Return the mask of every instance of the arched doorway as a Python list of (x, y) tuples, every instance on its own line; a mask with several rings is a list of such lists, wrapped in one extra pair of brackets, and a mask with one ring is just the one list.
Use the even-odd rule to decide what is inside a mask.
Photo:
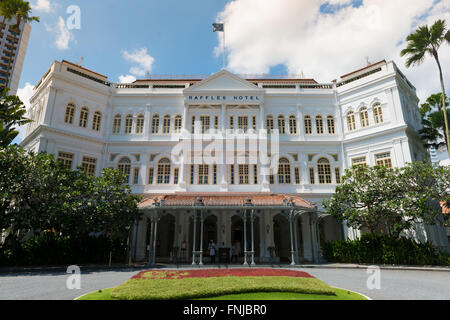
[(217, 217), (214, 215), (210, 215), (204, 220), (204, 224), (203, 243), (203, 251), (208, 251), (207, 254), (209, 257), (209, 252), (208, 250), (209, 244), (211, 240), (216, 244), (216, 247), (218, 247), (217, 236)]
[(172, 214), (163, 215), (158, 223), (157, 232), (156, 253), (156, 257), (165, 259), (170, 257), (172, 249), (174, 244), (175, 230), (175, 218)]
[(277, 256), (280, 258), (280, 262), (290, 262), (290, 232), (289, 223), (287, 219), (281, 214), (277, 214), (273, 219), (274, 238), (274, 242)]
[[(244, 225), (242, 216), (238, 215), (233, 215), (231, 218), (231, 244), (234, 245), (234, 244), (238, 247), (239, 257), (239, 262), (243, 262), (244, 248)], [(254, 231), (254, 240), (255, 260), (257, 261), (260, 254), (260, 248), (259, 217), (255, 216), (253, 229)], [(250, 251), (251, 249), (251, 221), (249, 216), (247, 216), (246, 228), (247, 238), (247, 250)]]
[[(204, 248), (200, 249), (201, 238), (201, 223), (200, 214), (197, 214), (196, 224), (195, 247), (197, 251), (203, 250), (204, 256), (209, 256), (208, 248), (210, 240), (213, 240), (217, 247), (218, 246), (217, 242), (218, 238), (217, 219), (216, 215), (210, 215), (205, 218), (203, 226), (203, 247)], [(194, 221), (193, 217), (190, 217), (189, 222), (188, 250), (188, 255), (191, 256), (194, 248)]]

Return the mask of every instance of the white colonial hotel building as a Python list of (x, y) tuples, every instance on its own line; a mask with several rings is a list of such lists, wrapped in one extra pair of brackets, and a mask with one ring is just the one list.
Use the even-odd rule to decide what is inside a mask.
[[(35, 121), (28, 125), (26, 136), (21, 145), (30, 151), (51, 153), (70, 168), (81, 166), (91, 174), (99, 175), (104, 167), (117, 168), (127, 173), (132, 191), (145, 197), (140, 206), (146, 214), (135, 226), (133, 237), (133, 260), (167, 260), (174, 246), (179, 248), (178, 259), (196, 263), (210, 261), (202, 256), (211, 240), (229, 249), (235, 243), (246, 254), (248, 263), (275, 260), (288, 262), (321, 261), (320, 244), (324, 241), (358, 236), (359, 232), (339, 223), (322, 212), (322, 200), (330, 197), (345, 170), (354, 164), (381, 165), (399, 167), (406, 163), (428, 158), (417, 133), (421, 126), (416, 90), (394, 63), (383, 60), (342, 76), (336, 81), (321, 84), (312, 79), (245, 79), (224, 70), (202, 79), (176, 78), (138, 80), (131, 84), (110, 83), (105, 76), (66, 61), (55, 61), (35, 88), (28, 116)], [(182, 153), (180, 163), (172, 161), (171, 150), (185, 139), (183, 129), (201, 134), (210, 130), (230, 130), (244, 136), (261, 129), (279, 130), (279, 169), (276, 175), (261, 175), (260, 164), (248, 164), (248, 151), (241, 154), (247, 161), (232, 163), (187, 163), (195, 152)], [(421, 240), (429, 240), (439, 247), (449, 246), (444, 229), (440, 226), (419, 225), (408, 235)]]

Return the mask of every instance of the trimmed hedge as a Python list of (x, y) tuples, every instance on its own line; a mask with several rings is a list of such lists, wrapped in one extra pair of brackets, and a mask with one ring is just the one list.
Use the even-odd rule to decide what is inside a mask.
[(126, 241), (120, 240), (116, 240), (112, 241), (104, 236), (95, 237), (93, 236), (87, 236), (74, 239), (58, 237), (50, 233), (47, 233), (42, 235), (38, 235), (22, 243), (16, 249), (6, 248), (0, 248), (0, 266), (29, 266), (83, 264), (93, 263), (94, 264), (109, 264), (109, 252), (112, 250), (112, 262), (124, 262), (127, 248)]
[(323, 244), (322, 248), (323, 256), (328, 262), (351, 263), (388, 264), (409, 265), (450, 265), (450, 253), (440, 252), (429, 242), (421, 243), (403, 237), (399, 238), (393, 238), (385, 235), (365, 234), (358, 239), (352, 240), (342, 240), (327, 242)]

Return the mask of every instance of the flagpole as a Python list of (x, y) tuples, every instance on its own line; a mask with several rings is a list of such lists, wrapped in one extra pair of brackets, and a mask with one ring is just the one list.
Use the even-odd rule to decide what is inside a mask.
[(226, 51), (225, 53), (226, 48), (225, 43), (225, 24), (223, 24), (223, 65), (222, 69), (225, 69)]

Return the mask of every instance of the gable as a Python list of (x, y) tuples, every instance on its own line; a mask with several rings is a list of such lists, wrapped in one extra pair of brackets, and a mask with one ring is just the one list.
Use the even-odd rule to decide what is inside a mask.
[(222, 91), (222, 90), (226, 91), (230, 90), (231, 91), (264, 91), (252, 83), (233, 74), (225, 70), (221, 70), (219, 73), (214, 74), (203, 80), (184, 90), (186, 93), (199, 91), (200, 92), (205, 92)]

